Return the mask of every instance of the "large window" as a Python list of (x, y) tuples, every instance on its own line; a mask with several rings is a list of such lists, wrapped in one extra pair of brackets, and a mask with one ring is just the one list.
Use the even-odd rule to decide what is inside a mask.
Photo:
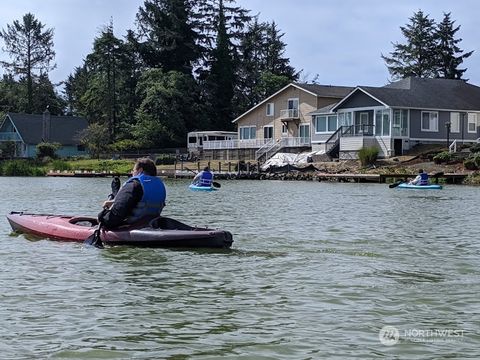
[(434, 132), (438, 132), (438, 112), (421, 111), (421, 131)]
[(384, 109), (382, 110), (377, 110), (375, 113), (375, 135), (378, 136), (389, 136), (390, 134), (390, 110)]
[(239, 132), (240, 130), (240, 140), (255, 139), (256, 137), (256, 128), (255, 126), (251, 126), (249, 127), (240, 127)]
[(339, 112), (338, 115), (338, 126), (349, 126), (353, 125), (353, 121), (352, 112)]
[(306, 124), (301, 124), (299, 127), (299, 132), (300, 138), (301, 138), (303, 143), (309, 143), (310, 135), (310, 125)]
[(337, 129), (337, 115), (323, 115), (319, 116), (316, 116), (315, 121), (315, 133), (322, 133), (335, 132)]
[(475, 113), (468, 113), (468, 133), (476, 133), (477, 131), (477, 114)]
[(408, 110), (402, 109), (396, 109), (393, 111), (392, 132), (392, 136), (404, 136), (402, 137), (408, 136)]
[(459, 133), (460, 131), (460, 113), (456, 112), (450, 114), (450, 132), (453, 133)]
[(283, 136), (287, 136), (288, 134), (288, 123), (282, 123), (282, 134)]
[(266, 106), (266, 116), (273, 116), (274, 114), (274, 103), (267, 103)]
[(273, 137), (273, 126), (264, 126), (263, 131), (264, 129), (264, 139), (272, 139)]

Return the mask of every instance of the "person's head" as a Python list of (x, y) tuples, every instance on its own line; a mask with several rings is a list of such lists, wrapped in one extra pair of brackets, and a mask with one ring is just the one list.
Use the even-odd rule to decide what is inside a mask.
[(423, 169), (419, 169), (418, 173), (419, 171), (419, 175), (420, 174), (424, 172)]
[(210, 171), (210, 169), (207, 165), (203, 170), (204, 171)]
[(141, 174), (142, 173), (143, 173), (150, 176), (157, 176), (157, 169), (154, 163), (151, 159), (147, 158), (141, 158), (136, 161), (136, 162), (133, 169), (132, 176), (136, 176)]

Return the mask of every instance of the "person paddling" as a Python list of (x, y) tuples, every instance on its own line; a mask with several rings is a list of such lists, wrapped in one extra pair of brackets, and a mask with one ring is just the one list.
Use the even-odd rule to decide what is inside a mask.
[(132, 176), (120, 189), (113, 200), (108, 200), (103, 203), (104, 210), (98, 214), (98, 220), (105, 228), (110, 229), (126, 224), (130, 224), (142, 221), (146, 222), (155, 217), (159, 216), (165, 204), (166, 196), (166, 191), (165, 186), (161, 179), (157, 176), (157, 170), (153, 161), (147, 158), (142, 158), (137, 160), (133, 168)]
[(214, 176), (209, 167), (207, 166), (206, 166), (203, 171), (202, 171), (195, 176), (192, 182), (194, 185), (202, 187), (211, 187), (213, 182)]
[(427, 173), (422, 169), (421, 170), (420, 168), (419, 173), (416, 178), (410, 181), (409, 184), (414, 185), (422, 186), (429, 185), (429, 178)]

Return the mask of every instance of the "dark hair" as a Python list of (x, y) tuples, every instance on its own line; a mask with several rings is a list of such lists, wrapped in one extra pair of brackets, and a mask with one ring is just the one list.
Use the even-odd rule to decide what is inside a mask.
[(423, 169), (419, 169), (419, 173), (423, 173), (424, 172)]
[(147, 158), (138, 158), (135, 164), (135, 168), (138, 169), (138, 168), (142, 168), (144, 173), (147, 175), (153, 176), (157, 176), (157, 169), (154, 163), (151, 159)]
[(209, 167), (207, 166), (202, 170), (206, 171), (210, 171)]

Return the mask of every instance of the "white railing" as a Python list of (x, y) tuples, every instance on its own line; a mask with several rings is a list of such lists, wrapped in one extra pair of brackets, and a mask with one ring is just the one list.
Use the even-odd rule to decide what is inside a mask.
[(454, 152), (453, 153), (457, 152), (457, 140), (455, 139), (449, 146), (449, 151), (450, 153)]
[(280, 139), (281, 145), (283, 147), (293, 147), (306, 146), (310, 146), (311, 142), (310, 141), (310, 137), (285, 137)]
[(228, 140), (206, 141), (203, 142), (203, 149), (206, 150), (231, 149), (255, 148), (261, 148), (262, 146), (271, 139), (244, 139), (240, 140), (236, 139), (237, 140)]
[(299, 110), (297, 109), (283, 109), (285, 110), (280, 110), (280, 118), (284, 119), (299, 118)]

